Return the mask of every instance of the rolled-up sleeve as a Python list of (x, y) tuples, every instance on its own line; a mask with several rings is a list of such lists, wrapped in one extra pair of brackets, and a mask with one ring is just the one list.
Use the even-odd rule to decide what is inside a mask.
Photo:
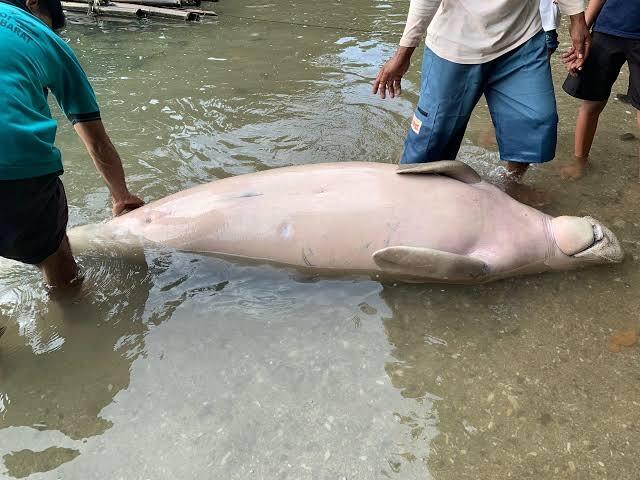
[(560, 7), (562, 14), (570, 16), (578, 14), (584, 12), (585, 10), (584, 0), (557, 0)]
[(427, 29), (443, 0), (411, 0), (409, 10), (406, 26), (402, 37), (400, 41), (400, 46), (405, 47), (415, 47), (419, 45), (424, 37)]

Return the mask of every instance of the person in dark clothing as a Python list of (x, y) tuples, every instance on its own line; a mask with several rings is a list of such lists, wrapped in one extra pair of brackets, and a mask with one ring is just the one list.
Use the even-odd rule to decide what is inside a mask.
[[(606, 105), (611, 93), (612, 87), (616, 80), (624, 63), (628, 63), (630, 74), (628, 90), (628, 97), (631, 105), (637, 110), (637, 122), (640, 129), (640, 1), (618, 0), (590, 0), (586, 14), (586, 20), (589, 27), (593, 27), (592, 44), (590, 53), (581, 71), (569, 75), (562, 88), (570, 95), (583, 100), (579, 111), (575, 134), (575, 159), (561, 170), (563, 177), (573, 179), (583, 176), (588, 163), (589, 154), (597, 128), (599, 117)], [(575, 52), (571, 49), (562, 56), (565, 64), (570, 65), (576, 58)]]

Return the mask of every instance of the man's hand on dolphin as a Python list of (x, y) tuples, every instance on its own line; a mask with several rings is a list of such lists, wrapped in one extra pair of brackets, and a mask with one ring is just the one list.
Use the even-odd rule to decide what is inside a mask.
[(112, 197), (112, 211), (114, 216), (118, 216), (140, 207), (146, 203), (142, 199), (132, 194), (127, 192), (124, 196), (117, 199)]
[(415, 47), (399, 47), (393, 57), (382, 67), (375, 80), (373, 85), (372, 92), (374, 95), (379, 93), (381, 98), (385, 100), (388, 91), (390, 97), (393, 98), (401, 94), (401, 80), (408, 70), (410, 66), (410, 59)]

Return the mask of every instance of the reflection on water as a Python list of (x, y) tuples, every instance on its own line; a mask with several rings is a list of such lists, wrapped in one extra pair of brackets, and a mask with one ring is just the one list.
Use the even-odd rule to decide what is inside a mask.
[[(80, 259), (89, 275), (81, 294), (50, 301), (32, 269), (8, 263), (0, 264), (0, 324), (8, 327), (0, 342), (0, 477), (59, 478), (355, 478), (485, 479), (502, 478), (637, 478), (640, 416), (637, 345), (614, 354), (607, 351), (607, 340), (616, 332), (640, 328), (637, 261), (640, 250), (639, 142), (620, 140), (623, 134), (637, 131), (630, 106), (614, 100), (602, 116), (588, 177), (579, 182), (562, 182), (556, 168), (571, 155), (576, 102), (559, 91), (560, 139), (557, 162), (533, 169), (529, 181), (553, 195), (548, 213), (590, 214), (613, 226), (628, 254), (626, 262), (619, 266), (505, 281), (479, 288), (384, 285), (368, 281), (299, 281), (295, 275), (266, 267), (243, 267), (206, 257), (165, 251), (147, 252), (145, 264), (134, 264), (89, 255)], [(370, 95), (370, 80), (394, 47), (406, 15), (407, 1), (345, 2), (218, 3), (219, 19), (200, 25), (153, 22), (76, 22), (64, 33), (92, 77), (110, 133), (124, 158), (132, 189), (150, 200), (216, 178), (291, 164), (359, 160), (393, 162), (399, 156), (407, 120), (417, 99), (419, 52), (400, 99), (385, 102)], [(59, 143), (65, 155), (65, 185), (71, 203), (71, 225), (102, 221), (108, 213), (108, 194), (68, 124), (62, 126)], [(495, 146), (486, 137), (489, 112), (482, 104), (474, 112), (460, 157), (489, 177), (500, 167)], [(558, 56), (552, 58), (556, 84), (564, 80)], [(626, 72), (613, 91), (625, 91)]]
[[(35, 355), (29, 347), (15, 348), (8, 351), (3, 391), (8, 404), (3, 412), (0, 448), (8, 474), (15, 475), (32, 466), (34, 473), (42, 463), (34, 453), (54, 446), (59, 448), (47, 456), (49, 463), (58, 466), (51, 458), (62, 448), (80, 453), (79, 459), (62, 465), (55, 472), (73, 478), (128, 478), (135, 465), (153, 478), (185, 478), (209, 475), (212, 470), (225, 478), (244, 478), (251, 473), (261, 478), (307, 478), (324, 471), (328, 478), (372, 478), (382, 474), (424, 479), (430, 442), (435, 433), (430, 398), (417, 403), (405, 399), (390, 384), (383, 365), (389, 351), (379, 316), (390, 314), (379, 298), (380, 285), (372, 282), (296, 282), (285, 272), (253, 267), (237, 267), (218, 260), (182, 254), (152, 258), (148, 271), (127, 280), (137, 285), (116, 305), (98, 307), (86, 298), (66, 306), (56, 330), (63, 346)], [(108, 274), (116, 284), (126, 281), (113, 270)], [(19, 344), (10, 328), (7, 344)]]

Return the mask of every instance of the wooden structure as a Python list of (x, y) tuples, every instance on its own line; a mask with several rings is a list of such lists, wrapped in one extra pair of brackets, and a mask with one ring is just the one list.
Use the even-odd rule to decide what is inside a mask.
[(90, 0), (89, 2), (73, 1), (62, 1), (63, 10), (70, 12), (86, 13), (90, 15), (103, 16), (137, 18), (165, 18), (178, 19), (186, 21), (199, 21), (202, 16), (217, 16), (216, 12), (194, 8), (200, 5), (200, 0), (119, 0), (115, 1), (103, 0)]

